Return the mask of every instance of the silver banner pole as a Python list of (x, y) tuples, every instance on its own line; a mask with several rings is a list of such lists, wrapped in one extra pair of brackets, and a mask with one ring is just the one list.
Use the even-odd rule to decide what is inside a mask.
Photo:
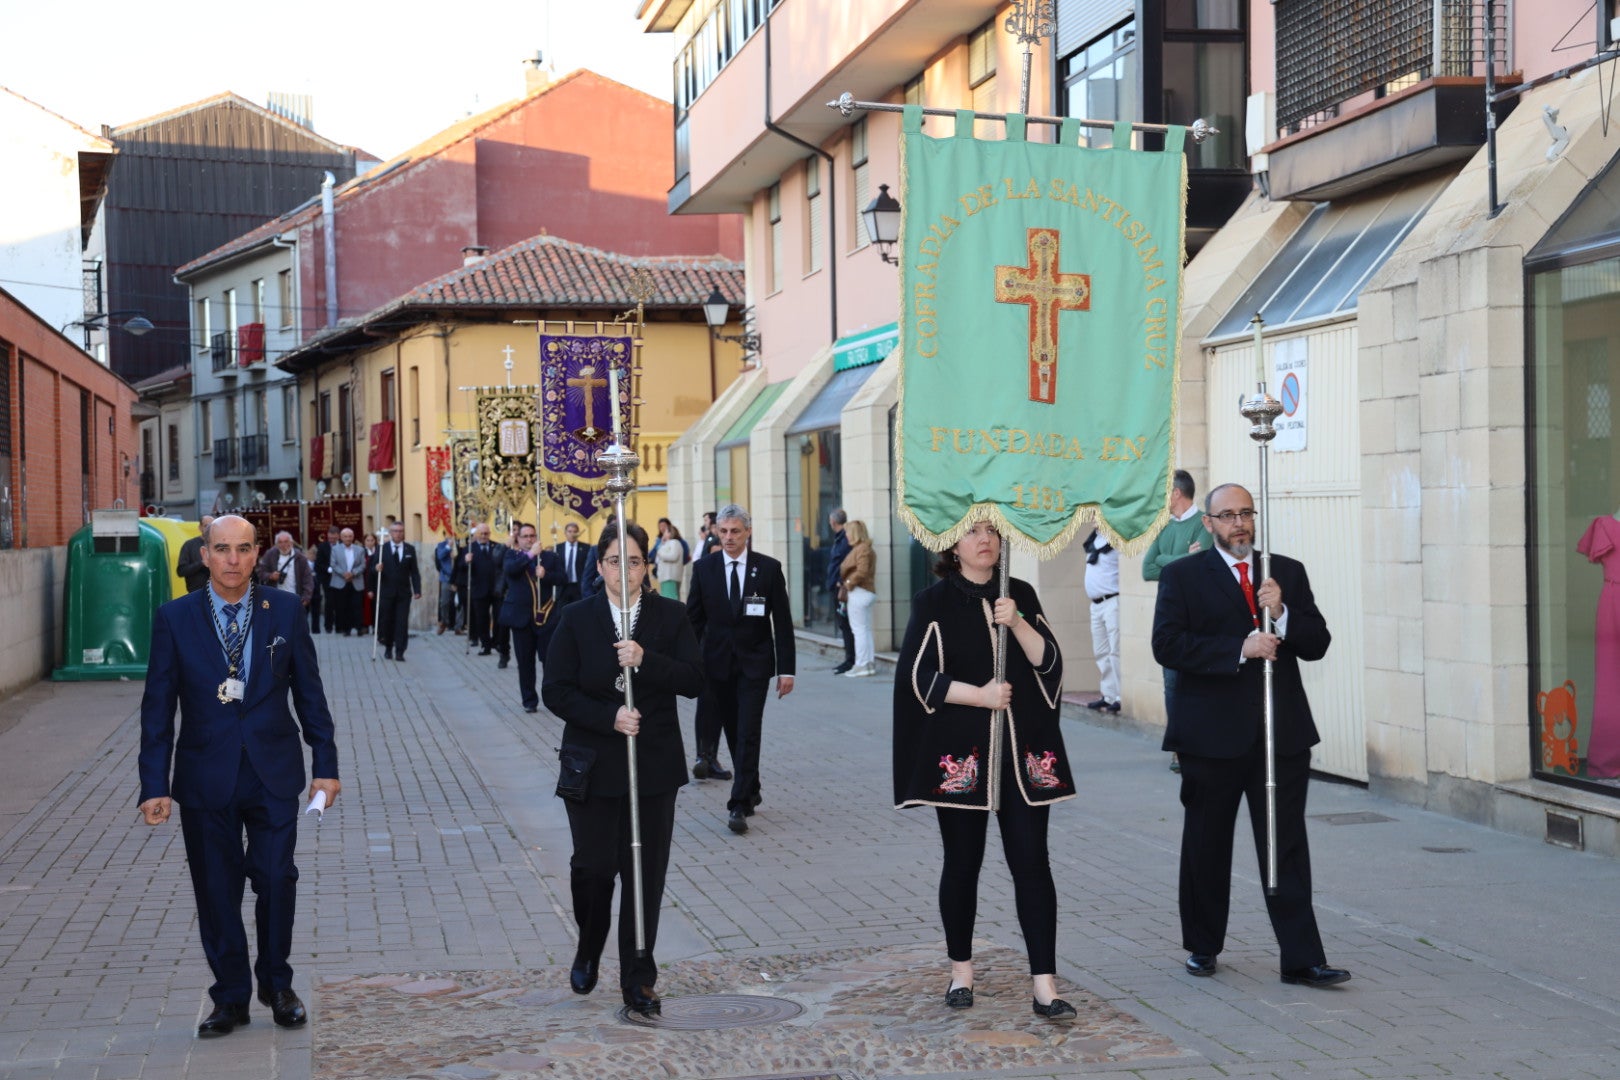
[[(619, 559), (621, 640), (630, 640), (632, 634), (627, 545), (626, 497), (636, 489), (634, 471), (639, 465), (639, 457), (629, 448), (621, 444), (619, 436), (619, 408), (617, 371), (612, 371), (610, 401), (613, 419), (614, 441), (607, 449), (598, 453), (596, 462), (609, 474), (605, 487), (614, 497)], [(638, 955), (646, 955), (646, 945), (637, 743), (637, 736), (626, 736), (628, 771), (630, 829), (634, 899), (635, 947)], [(621, 669), (625, 709), (635, 709), (632, 669)]]
[[(1259, 541), (1262, 529), (1266, 529), (1266, 542), (1260, 546), (1261, 554), (1259, 576), (1262, 583), (1270, 579), (1269, 508), (1269, 443), (1277, 434), (1272, 422), (1284, 411), (1281, 403), (1267, 392), (1262, 333), (1264, 323), (1258, 312), (1252, 320), (1258, 381), (1256, 394), (1241, 400), (1240, 413), (1251, 422), (1250, 438), (1259, 446), (1259, 515), (1254, 537)], [(1273, 677), (1275, 664), (1268, 658), (1263, 664), (1265, 781), (1266, 852), (1264, 872), (1264, 888), (1267, 895), (1275, 895), (1278, 885), (1278, 852), (1276, 800), (1276, 739)], [(1268, 634), (1273, 633), (1273, 621), (1268, 609), (1261, 608), (1261, 630)]]

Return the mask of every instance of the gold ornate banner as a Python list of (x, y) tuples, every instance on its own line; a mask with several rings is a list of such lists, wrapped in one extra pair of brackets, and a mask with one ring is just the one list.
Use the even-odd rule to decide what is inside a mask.
[(534, 499), (537, 463), (536, 438), (539, 428), (535, 386), (516, 386), (508, 388), (486, 388), (480, 391), (477, 401), (478, 435), (478, 469), (481, 491), (490, 504), (489, 509), (510, 515)]

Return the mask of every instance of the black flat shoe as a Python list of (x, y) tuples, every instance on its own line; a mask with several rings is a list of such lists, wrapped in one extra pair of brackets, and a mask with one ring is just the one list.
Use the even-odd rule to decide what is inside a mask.
[(1050, 1003), (1043, 1005), (1037, 1000), (1032, 1000), (1034, 1014), (1049, 1020), (1072, 1020), (1078, 1015), (1073, 1006), (1060, 998), (1054, 998)]
[(1186, 971), (1191, 975), (1199, 977), (1206, 977), (1213, 976), (1217, 970), (1217, 960), (1214, 955), (1193, 953), (1189, 955), (1185, 962)]
[(268, 992), (260, 991), (258, 998), (261, 1003), (271, 1009), (273, 1019), (276, 1024), (283, 1027), (295, 1027), (303, 1025), (307, 1020), (307, 1012), (299, 997), (290, 989)]
[(599, 960), (587, 958), (581, 954), (576, 954), (570, 973), (570, 986), (574, 993), (583, 995), (591, 993), (597, 984), (598, 976)]
[(661, 1015), (661, 1000), (652, 987), (634, 986), (623, 989), (623, 998), (625, 1005), (635, 1012), (643, 1016)]
[(972, 986), (951, 986), (945, 996), (945, 1003), (949, 1008), (958, 1009), (972, 1008), (974, 1001), (974, 992)]
[(1307, 986), (1321, 988), (1335, 985), (1348, 981), (1352, 976), (1348, 971), (1331, 967), (1325, 964), (1321, 964), (1302, 969), (1298, 969), (1281, 973), (1281, 981), (1286, 984)]
[(207, 1038), (224, 1036), (233, 1032), (237, 1027), (249, 1025), (250, 1021), (247, 1004), (239, 1005), (216, 1005), (208, 1017), (199, 1024), (197, 1032), (199, 1038)]

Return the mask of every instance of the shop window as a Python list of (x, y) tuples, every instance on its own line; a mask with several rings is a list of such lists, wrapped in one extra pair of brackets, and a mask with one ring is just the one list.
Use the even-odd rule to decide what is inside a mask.
[(1615, 232), (1613, 208), (1620, 195), (1620, 179), (1612, 163), (1526, 260), (1531, 325), (1529, 366), (1531, 523), (1531, 678), (1529, 712), (1532, 763), (1538, 775), (1563, 782), (1620, 792), (1620, 515), (1620, 441), (1616, 437), (1616, 408), (1620, 403), (1620, 238)]

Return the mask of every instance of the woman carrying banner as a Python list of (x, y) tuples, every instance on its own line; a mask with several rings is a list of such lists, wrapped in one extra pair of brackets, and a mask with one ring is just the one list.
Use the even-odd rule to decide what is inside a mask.
[[(1055, 994), (1057, 900), (1046, 847), (1050, 804), (1074, 797), (1075, 790), (1059, 728), (1062, 664), (1058, 647), (1032, 587), (1012, 579), (1009, 599), (998, 599), (996, 576), (1002, 538), (988, 522), (980, 521), (940, 559), (934, 570), (942, 579), (915, 596), (894, 690), (894, 778), (896, 807), (935, 806), (945, 850), (938, 894), (952, 974), (944, 1003), (955, 1009), (973, 1005), (972, 938), (989, 811), (996, 810), (1005, 855), (1014, 884), (1016, 907), (1029, 958), (1035, 1014), (1051, 1020), (1072, 1020), (1076, 1009)], [(996, 625), (1007, 626), (1010, 640), (1003, 683), (994, 679)]]
[[(695, 697), (704, 685), (698, 645), (683, 605), (645, 589), (647, 537), (638, 525), (626, 523), (628, 550), (621, 559), (617, 529), (605, 529), (596, 553), (605, 588), (564, 610), (546, 656), (541, 694), (547, 709), (564, 720), (557, 794), (564, 798), (572, 836), (571, 885), (580, 944), (569, 976), (572, 990), (588, 995), (597, 983), (599, 960), (610, 930), (616, 878), (622, 882), (618, 937), (624, 1003), (643, 1016), (661, 1012), (653, 951), (672, 838), (676, 794), (688, 779), (675, 697)], [(629, 776), (626, 736), (636, 736), (646, 950), (638, 956), (636, 949), (630, 821)], [(630, 639), (620, 640), (620, 574), (626, 575), (632, 600)], [(623, 669), (633, 669), (636, 709), (625, 708)]]

